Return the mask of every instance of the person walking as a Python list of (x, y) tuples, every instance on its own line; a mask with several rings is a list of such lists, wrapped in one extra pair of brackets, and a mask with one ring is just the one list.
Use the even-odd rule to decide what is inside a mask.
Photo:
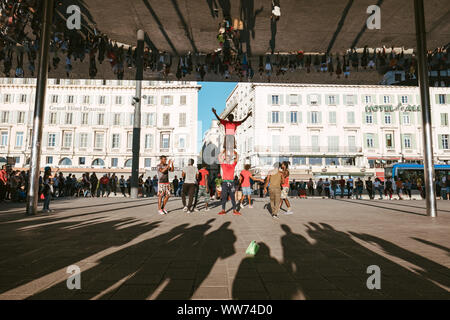
[(46, 167), (44, 171), (43, 180), (42, 178), (43, 189), (42, 193), (44, 197), (43, 210), (44, 213), (52, 212), (54, 211), (50, 209), (50, 203), (52, 195), (52, 187), (53, 181), (51, 175), (51, 169), (50, 167)]
[(376, 178), (374, 183), (373, 185), (375, 190), (378, 191), (379, 195), (379, 200), (383, 200), (383, 186), (380, 179), (378, 178)]
[(399, 176), (396, 180), (395, 185), (396, 189), (396, 193), (399, 199), (399, 200), (403, 200), (402, 196), (401, 196), (403, 188), (404, 188), (403, 185), (402, 179)]
[(350, 199), (351, 198), (353, 194), (354, 182), (353, 178), (349, 175), (349, 178), (347, 180), (346, 185), (347, 183), (348, 199)]
[(173, 161), (171, 160), (167, 161), (167, 157), (163, 155), (160, 158), (160, 163), (157, 167), (158, 177), (158, 211), (161, 216), (168, 213), (165, 207), (170, 197), (169, 173), (174, 171)]
[(332, 199), (336, 199), (336, 193), (338, 182), (334, 176), (331, 181), (331, 197)]
[(119, 180), (119, 187), (121, 192), (123, 196), (123, 197), (127, 197), (126, 194), (126, 180), (124, 179), (124, 175), (121, 175), (121, 178)]
[(406, 179), (403, 185), (404, 187), (404, 193), (408, 196), (411, 201), (412, 198), (412, 184), (410, 180), (408, 179)]
[(232, 204), (233, 215), (242, 215), (236, 209), (235, 191), (234, 178), (234, 174), (235, 168), (238, 162), (239, 157), (236, 151), (234, 151), (234, 158), (230, 157), (225, 149), (218, 155), (218, 160), (221, 167), (222, 173), (222, 182), (221, 189), (222, 187), (221, 197), (221, 201), (222, 209), (219, 213), (219, 215), (226, 215), (226, 204), (229, 196)]
[(330, 188), (331, 184), (328, 178), (326, 178), (323, 184), (324, 186), (325, 198), (326, 196), (329, 200), (331, 197)]
[(393, 188), (393, 182), (391, 177), (389, 177), (385, 182), (385, 188), (384, 193), (387, 198), (388, 193), (389, 195), (389, 200), (392, 200)]
[(245, 169), (240, 172), (240, 181), (242, 188), (243, 196), (240, 202), (240, 207), (243, 208), (244, 206), (244, 201), (246, 197), (248, 201), (248, 206), (250, 209), (253, 208), (251, 198), (252, 191), (251, 186), (251, 181), (249, 180), (257, 181), (262, 183), (265, 182), (261, 179), (256, 178), (251, 174), (250, 170), (251, 166), (250, 164), (246, 164), (245, 166), (244, 164), (244, 168)]
[(323, 189), (323, 180), (321, 177), (317, 183), (316, 189), (319, 197), (323, 196), (322, 195)]
[(5, 201), (7, 188), (8, 182), (8, 174), (6, 169), (6, 165), (3, 165), (1, 170), (0, 171), (0, 203), (4, 201)]
[(116, 197), (117, 195), (117, 185), (118, 179), (114, 172), (113, 174), (109, 180), (109, 191), (108, 195), (111, 192), (113, 192)]
[(375, 199), (374, 198), (373, 181), (372, 183), (371, 177), (368, 177), (368, 178), (365, 183), (367, 192), (368, 192), (369, 198), (371, 200)]
[[(185, 181), (183, 185), (182, 195), (183, 211), (189, 213), (187, 214), (194, 212), (193, 202), (196, 189), (196, 181), (198, 177), (198, 171), (196, 167), (194, 167), (194, 160), (189, 158), (188, 166), (184, 167), (182, 171), (182, 176)], [(189, 197), (189, 201), (186, 206), (186, 195), (190, 196)]]
[(104, 174), (102, 178), (100, 180), (100, 185), (101, 197), (104, 197), (107, 190), (107, 185), (108, 187), (109, 180), (107, 176), (107, 174)]
[(340, 192), (340, 197), (343, 198), (344, 196), (344, 192), (346, 184), (346, 180), (345, 180), (343, 175), (341, 175), (341, 179), (339, 180)]
[(98, 179), (95, 172), (90, 176), (90, 178), (91, 192), (91, 197), (95, 197), (96, 195), (97, 188), (98, 184)]
[(310, 196), (314, 196), (314, 183), (312, 179), (313, 178), (310, 178), (307, 185), (308, 191)]
[(283, 213), (288, 215), (293, 214), (292, 210), (291, 209), (291, 205), (288, 199), (289, 191), (289, 171), (288, 169), (289, 165), (289, 161), (285, 161), (281, 163), (281, 172), (283, 177), (282, 188), (280, 198), (280, 210), (284, 201), (285, 202), (288, 210)]
[(205, 211), (209, 211), (208, 205), (209, 203), (210, 198), (209, 181), (209, 171), (207, 170), (207, 166), (205, 163), (200, 170), (198, 172), (198, 176), (199, 180), (198, 185), (198, 191), (195, 202), (194, 207), (194, 209), (197, 205), (198, 200), (202, 197), (204, 198), (205, 206)]
[(274, 169), (270, 171), (268, 175), (264, 186), (265, 192), (269, 191), (270, 199), (270, 207), (273, 220), (274, 219), (279, 219), (278, 214), (281, 202), (281, 192), (283, 180), (283, 176), (279, 169), (281, 164), (277, 162), (274, 165)]
[(364, 186), (364, 184), (360, 177), (359, 176), (355, 184), (356, 195), (356, 199), (362, 199), (362, 195)]
[(179, 180), (178, 179), (176, 174), (172, 182), (174, 194), (174, 196), (176, 196), (178, 189), (179, 184)]

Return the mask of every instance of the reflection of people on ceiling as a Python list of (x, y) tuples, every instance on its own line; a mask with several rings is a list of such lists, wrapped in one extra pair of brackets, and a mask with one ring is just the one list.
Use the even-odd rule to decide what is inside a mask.
[(280, 18), (281, 14), (280, 0), (272, 0), (272, 18), (275, 18), (277, 20)]

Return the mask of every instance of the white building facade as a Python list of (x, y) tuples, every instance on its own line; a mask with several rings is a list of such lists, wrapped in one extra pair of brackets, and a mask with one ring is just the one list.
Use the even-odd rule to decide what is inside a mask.
[[(299, 176), (340, 175), (374, 175), (388, 164), (399, 162), (421, 162), (423, 158), (421, 107), (419, 89), (415, 87), (381, 86), (362, 86), (274, 84), (259, 84), (239, 83), (227, 99), (226, 109), (220, 117), (233, 113), (236, 120), (243, 119), (250, 110), (254, 113), (236, 132), (237, 150), (240, 155), (239, 169), (246, 163), (250, 163), (256, 172), (266, 173), (274, 162), (288, 160), (291, 164), (291, 171)], [(435, 163), (450, 163), (450, 88), (430, 88), (431, 93), (434, 159)]]
[[(99, 80), (62, 80), (50, 79), (48, 82), (42, 143), (41, 166), (49, 166), (62, 168), (131, 169), (134, 110), (132, 99), (135, 94), (135, 81)], [(141, 170), (154, 168), (159, 162), (159, 156), (166, 155), (173, 159), (176, 167), (182, 167), (187, 163), (187, 159), (197, 157), (197, 142), (198, 94), (201, 86), (194, 82), (169, 82), (143, 81), (142, 88), (141, 116), (140, 165)], [(32, 121), (34, 111), (35, 79), (0, 79), (0, 158), (13, 157), (17, 167), (26, 167), (30, 158)]]

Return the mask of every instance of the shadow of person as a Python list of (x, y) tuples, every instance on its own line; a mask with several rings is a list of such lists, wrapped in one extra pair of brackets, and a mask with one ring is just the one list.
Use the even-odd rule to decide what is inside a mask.
[[(138, 236), (128, 240), (117, 247), (110, 246), (103, 255), (96, 259), (90, 262), (96, 266), (86, 270), (81, 266), (81, 289), (74, 292), (73, 298), (92, 299), (105, 299), (109, 298), (118, 291), (124, 282), (129, 282), (137, 283), (129, 280), (135, 280), (136, 274), (145, 268), (153, 270), (153, 277), (146, 279), (143, 277), (140, 278), (142, 286), (139, 292), (127, 292), (131, 298), (136, 297), (145, 298), (152, 293), (162, 276), (161, 269), (169, 264), (165, 264), (160, 260), (153, 264), (144, 264), (149, 257), (155, 256), (159, 248), (165, 244), (169, 243), (187, 231), (188, 224), (181, 224), (171, 229), (170, 231), (147, 240), (136, 240)], [(66, 281), (62, 281), (30, 297), (32, 299), (54, 299), (61, 296), (61, 292), (67, 292)], [(120, 233), (116, 232), (114, 237), (121, 238)], [(122, 291), (121, 296), (126, 298), (126, 294)], [(113, 250), (113, 252), (108, 254), (108, 250)], [(139, 235), (145, 234), (147, 232), (143, 232)]]
[[(416, 282), (418, 281), (419, 277), (438, 283), (443, 286), (450, 288), (450, 283), (449, 270), (447, 267), (428, 259), (413, 252), (400, 247), (393, 243), (375, 236), (350, 232), (351, 235), (368, 243), (376, 244), (377, 245), (384, 250), (384, 252), (392, 256), (394, 256), (408, 262), (413, 265), (412, 269), (417, 273), (409, 275), (413, 277), (409, 280)], [(435, 291), (432, 282), (424, 284), (427, 287), (421, 287), (421, 291)], [(412, 279), (417, 276), (417, 280)], [(428, 286), (432, 284), (432, 288)]]
[[(414, 299), (427, 297), (448, 297), (448, 292), (428, 279), (389, 259), (373, 251), (354, 240), (351, 236), (356, 238), (376, 240), (389, 248), (395, 248), (387, 242), (381, 242), (376, 237), (349, 232), (348, 233), (336, 230), (330, 225), (324, 223), (318, 224), (310, 223), (306, 225), (308, 234), (315, 242), (311, 247), (316, 251), (310, 261), (314, 266), (314, 271), (331, 285), (330, 290), (339, 290), (348, 298), (364, 299), (397, 298), (410, 298)], [(380, 276), (381, 290), (369, 290), (367, 285), (368, 279), (371, 275), (368, 271), (368, 266), (379, 266), (381, 272)], [(402, 258), (403, 249), (397, 247), (392, 254)], [(425, 258), (417, 256), (415, 258), (420, 261)], [(309, 292), (305, 291), (307, 298)], [(301, 279), (299, 284), (303, 285)]]
[(209, 233), (204, 237), (202, 245), (202, 253), (195, 281), (193, 295), (210, 273), (216, 263), (220, 259), (225, 259), (235, 254), (235, 250), (234, 245), (237, 239), (234, 234), (233, 230), (229, 229), (231, 222), (225, 222), (216, 230)]
[(254, 299), (291, 299), (298, 296), (298, 289), (296, 283), (290, 278), (286, 276), (286, 272), (277, 259), (271, 256), (270, 249), (264, 242), (260, 242), (257, 254), (253, 257), (246, 257), (241, 262), (233, 282), (232, 291), (232, 298), (237, 300)]

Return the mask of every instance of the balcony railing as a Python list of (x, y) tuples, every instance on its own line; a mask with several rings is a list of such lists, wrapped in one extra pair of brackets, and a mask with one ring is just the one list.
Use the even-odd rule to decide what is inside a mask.
[(264, 153), (275, 153), (312, 154), (318, 153), (319, 154), (327, 153), (342, 154), (353, 154), (362, 153), (362, 147), (332, 146), (307, 146), (303, 147), (281, 146), (256, 146), (253, 148), (253, 152)]

